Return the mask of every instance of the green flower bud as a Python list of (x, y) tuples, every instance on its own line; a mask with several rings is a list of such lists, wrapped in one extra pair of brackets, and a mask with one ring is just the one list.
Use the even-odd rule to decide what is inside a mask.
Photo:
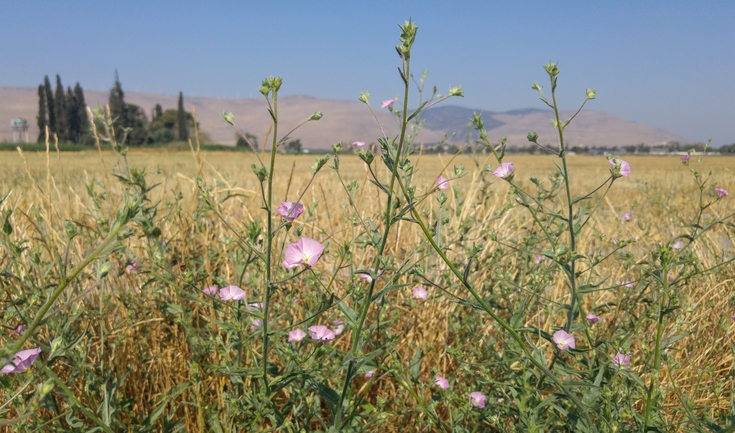
[(339, 153), (342, 149), (342, 144), (343, 143), (339, 142), (332, 145), (332, 149), (333, 149), (335, 153)]
[(595, 99), (596, 95), (596, 90), (592, 89), (587, 89), (586, 92), (586, 97), (588, 100)]
[(532, 86), (532, 88), (533, 90), (542, 91), (542, 86), (541, 86), (537, 83), (534, 82)]
[(97, 279), (101, 279), (108, 275), (112, 268), (110, 262), (104, 262), (100, 264), (97, 267), (96, 271)]
[(535, 143), (537, 142), (538, 138), (538, 133), (534, 131), (535, 132), (529, 132), (527, 136), (528, 141)]
[(221, 115), (224, 120), (231, 125), (235, 126), (234, 125), (234, 116), (231, 112), (225, 111), (223, 111)]
[(320, 120), (322, 118), (323, 114), (321, 111), (318, 111), (314, 113), (308, 118), (308, 121), (316, 120)]
[(455, 96), (464, 97), (464, 94), (461, 86), (456, 86), (458, 87), (450, 88), (449, 92), (449, 96)]
[(466, 169), (464, 165), (460, 165), (458, 166), (454, 166), (454, 171), (455, 177), (459, 177), (463, 175)]
[(442, 205), (447, 201), (448, 198), (447, 195), (443, 192), (437, 196), (437, 200), (441, 206)]
[(558, 67), (557, 68), (557, 63), (556, 63), (551, 62), (545, 65), (544, 64), (544, 68), (551, 77), (554, 77), (558, 75), (560, 71)]
[(360, 92), (358, 96), (358, 100), (366, 104), (369, 104), (370, 95), (368, 91), (363, 91), (365, 92)]

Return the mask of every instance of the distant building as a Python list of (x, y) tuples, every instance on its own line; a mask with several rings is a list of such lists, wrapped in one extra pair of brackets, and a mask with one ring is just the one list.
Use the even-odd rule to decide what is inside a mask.
[(29, 143), (28, 126), (26, 118), (12, 118), (11, 121), (11, 125), (13, 132), (13, 143), (17, 143), (21, 142), (25, 143)]

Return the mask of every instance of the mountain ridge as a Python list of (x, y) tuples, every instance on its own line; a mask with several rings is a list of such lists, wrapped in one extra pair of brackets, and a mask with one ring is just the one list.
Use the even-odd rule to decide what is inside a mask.
[[(354, 141), (374, 142), (385, 133), (388, 137), (398, 135), (400, 129), (396, 117), (386, 110), (373, 107), (374, 115), (359, 101), (324, 99), (308, 95), (292, 95), (279, 98), (279, 124), (281, 131), (287, 131), (305, 120), (317, 110), (325, 114), (319, 122), (309, 122), (290, 136), (300, 139), (304, 148), (327, 149), (335, 142), (348, 143)], [(429, 108), (423, 115), (425, 123), (416, 140), (417, 144), (433, 144), (445, 139), (449, 142), (460, 143), (466, 141), (468, 126), (474, 112), (481, 112), (488, 135), (493, 142), (503, 137), (507, 137), (509, 146), (527, 146), (527, 132), (537, 131), (543, 142), (555, 142), (554, 130), (550, 123), (552, 111), (535, 108), (523, 108), (501, 112), (468, 108), (450, 105)], [(651, 145), (672, 141), (688, 143), (689, 139), (648, 125), (620, 118), (599, 111), (583, 110), (565, 130), (565, 138), (570, 146), (608, 147), (644, 143)], [(233, 145), (236, 139), (234, 129), (221, 119), (221, 111), (231, 111), (235, 116), (235, 123), (242, 131), (257, 135), (262, 143), (270, 128), (271, 120), (265, 101), (261, 98), (185, 97), (184, 102), (188, 112), (195, 106), (200, 129), (207, 133), (213, 142)], [(0, 87), (0, 141), (12, 141), (11, 118), (24, 117), (28, 120), (30, 140), (34, 141), (38, 135), (36, 117), (38, 108), (37, 89), (21, 87)], [(164, 109), (176, 109), (179, 96), (160, 94), (125, 92), (126, 102), (141, 106), (149, 115), (155, 104), (160, 103)], [(85, 101), (89, 106), (106, 105), (110, 92), (85, 90)], [(573, 111), (559, 113), (565, 118), (571, 117)]]

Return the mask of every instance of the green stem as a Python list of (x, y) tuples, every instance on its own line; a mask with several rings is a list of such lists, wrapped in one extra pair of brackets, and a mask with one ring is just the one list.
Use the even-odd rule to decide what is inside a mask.
[(267, 203), (267, 225), (266, 248), (266, 269), (264, 282), (263, 305), (264, 303), (263, 314), (262, 333), (263, 351), (263, 381), (266, 396), (270, 393), (269, 388), (269, 383), (267, 375), (267, 370), (269, 343), (268, 326), (268, 321), (271, 281), (271, 270), (273, 238), (273, 224), (272, 211), (273, 181), (276, 153), (278, 145), (277, 136), (278, 125), (277, 108), (277, 89), (273, 89), (273, 114), (274, 126), (270, 164), (270, 170), (268, 174)]
[(70, 275), (68, 275), (54, 291), (46, 302), (38, 312), (34, 320), (29, 326), (25, 333), (3, 354), (3, 357), (17, 352), (29, 338), (44, 319), (49, 310), (56, 300), (64, 291), (68, 286), (82, 271), (87, 266), (115, 239), (118, 233), (125, 225), (118, 222), (107, 236), (98, 247), (93, 250), (84, 260), (80, 265), (75, 268)]
[(401, 155), (404, 144), (408, 121), (408, 108), (409, 86), (408, 77), (410, 77), (410, 56), (406, 55), (403, 73), (404, 79), (404, 93), (401, 132), (391, 175), (386, 206), (385, 221), (385, 227), (382, 239), (378, 249), (373, 268), (375, 276), (371, 282), (363, 304), (356, 328), (353, 332), (350, 353), (351, 359), (348, 366), (334, 422), (334, 426), (339, 429), (342, 421), (342, 406), (349, 386), (349, 382), (352, 376), (355, 363), (355, 357), (360, 341), (360, 337), (371, 303), (374, 290), (377, 280), (377, 275), (379, 271), (380, 261), (386, 246), (389, 233), (392, 224), (393, 202), (393, 194), (396, 180), (398, 177), (398, 168)]
[(648, 388), (644, 416), (644, 432), (648, 431), (650, 420), (650, 415), (653, 404), (654, 389), (658, 385), (660, 361), (661, 349), (661, 341), (663, 334), (664, 325), (663, 320), (664, 316), (663, 311), (664, 302), (668, 297), (668, 265), (663, 265), (661, 272), (661, 279), (663, 286), (663, 292), (659, 298), (659, 305), (657, 331), (654, 352), (654, 361), (651, 373), (651, 380)]
[(570, 252), (571, 256), (570, 269), (568, 273), (570, 288), (570, 307), (565, 327), (565, 331), (569, 332), (574, 319), (574, 312), (576, 305), (577, 298), (576, 287), (576, 243), (573, 218), (573, 206), (569, 178), (563, 134), (563, 126), (560, 119), (555, 93), (555, 87), (552, 82), (552, 98), (560, 144), (560, 156), (562, 160), (563, 174), (567, 198), (568, 216), (567, 220), (570, 239)]

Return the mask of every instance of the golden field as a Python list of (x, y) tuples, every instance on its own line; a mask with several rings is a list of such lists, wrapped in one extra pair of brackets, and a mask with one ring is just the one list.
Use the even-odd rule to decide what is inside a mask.
[[(151, 194), (152, 203), (161, 203), (160, 229), (171, 250), (170, 263), (185, 268), (195, 261), (204, 269), (215, 269), (234, 280), (238, 270), (224, 258), (232, 248), (224, 222), (237, 230), (250, 221), (264, 218), (258, 183), (250, 168), (256, 157), (249, 153), (208, 153), (132, 150), (128, 158), (131, 167), (146, 168), (150, 184), (160, 184)], [(114, 252), (110, 259), (120, 270), (98, 286), (81, 279), (61, 303), (72, 308), (101, 310), (104, 298), (106, 312), (82, 318), (79, 326), (90, 328), (88, 361), (132, 369), (119, 392), (137, 400), (132, 409), (144, 414), (151, 409), (144, 404), (162, 396), (177, 384), (194, 381), (186, 339), (178, 324), (151, 307), (154, 296), (146, 294), (145, 277), (123, 272), (125, 259), (137, 258), (145, 269), (146, 238), (134, 236), (126, 240), (126, 252)], [(115, 155), (92, 152), (35, 154), (0, 153), (0, 196), (11, 190), (0, 210), (15, 209), (11, 218), (15, 236), (61, 245), (65, 220), (94, 226), (86, 184), (95, 181), (109, 192), (101, 211), (115, 209), (123, 193), (114, 177)], [(682, 232), (681, 225), (695, 217), (699, 205), (696, 184), (678, 156), (625, 156), (632, 167), (631, 177), (616, 180), (607, 195), (595, 202), (599, 207), (578, 242), (581, 253), (591, 253), (613, 238), (635, 239), (630, 250), (636, 260), (644, 260), (657, 243), (664, 243)], [(730, 262), (718, 271), (690, 281), (681, 309), (666, 335), (685, 332), (688, 336), (676, 342), (671, 361), (681, 365), (672, 373), (661, 371), (662, 387), (675, 383), (679, 392), (690, 393), (697, 407), (708, 407), (714, 416), (728, 410), (731, 398), (722, 398), (733, 374), (733, 354), (728, 344), (735, 344), (735, 324), (729, 317), (735, 313), (735, 267)], [(459, 194), (448, 191), (450, 208), (457, 211), (446, 228), (449, 238), (468, 217), (484, 223), (470, 230), (470, 236), (494, 228), (499, 240), (518, 236), (509, 228), (528, 225), (526, 211), (518, 205), (496, 218), (497, 212), (511, 200), (506, 183), (479, 173), (485, 164), (496, 166), (491, 156), (416, 155), (411, 159), (418, 171), (412, 183), (421, 191), (429, 191), (438, 175), (453, 177), (453, 165), (465, 165), (468, 175), (451, 182)], [(449, 325), (455, 316), (468, 313), (467, 308), (441, 297), (428, 308), (410, 308), (410, 290), (393, 292), (394, 304), (406, 322), (419, 323), (396, 342), (396, 359), (409, 360), (416, 345), (426, 348), (421, 377), (431, 383), (430, 368), (449, 373), (459, 368), (445, 348), (469, 342), (457, 340)], [(342, 205), (348, 202), (345, 190), (327, 163), (301, 201), (313, 209), (308, 219), (296, 220), (293, 226), (304, 226), (304, 235), (336, 244), (352, 238), (355, 227)], [(732, 192), (709, 210), (716, 218), (735, 213), (735, 157), (705, 156), (700, 167), (694, 156), (689, 166), (707, 176), (711, 170), (710, 189), (716, 186)], [(297, 200), (309, 178), (314, 155), (279, 155), (274, 184), (277, 200)], [(369, 182), (365, 164), (354, 155), (343, 155), (340, 168), (346, 182), (354, 180), (360, 184), (358, 207), (368, 218), (384, 207), (384, 196)], [(573, 196), (593, 190), (609, 176), (609, 166), (604, 156), (568, 156)], [(705, 268), (717, 265), (722, 258), (733, 259), (735, 228), (722, 225), (709, 232), (693, 250)], [(223, 220), (204, 227), (193, 220), (197, 207), (197, 189), (193, 179), (198, 174), (219, 197), (234, 196), (221, 204)], [(531, 188), (530, 176), (544, 178), (554, 171), (555, 156), (507, 155), (505, 160), (515, 162), (516, 179), (525, 188)], [(179, 397), (183, 401), (194, 401), (223, 406), (224, 377), (216, 375), (202, 378)], [(392, 232), (387, 254), (402, 258), (423, 236), (416, 226), (402, 221)], [(366, 393), (371, 402), (379, 396), (389, 401), (408, 392), (399, 380), (386, 374)], [(604, 263), (597, 270), (612, 281), (624, 280), (629, 271), (618, 262)], [(176, 414), (185, 419), (186, 431), (201, 431), (194, 406), (181, 405)], [(548, 330), (563, 314), (528, 314), (526, 321)], [(561, 280), (551, 283), (544, 296), (556, 303), (569, 296)], [(672, 389), (664, 395), (665, 416), (682, 416), (673, 409), (682, 405)], [(615, 303), (613, 291), (586, 294), (585, 304)], [(633, 350), (646, 350), (651, 329), (637, 329)], [(91, 246), (78, 242), (69, 245), (70, 262), (78, 261)], [(411, 421), (398, 410), (386, 418), (384, 429)], [(215, 243), (222, 253), (217, 259), (201, 255), (202, 245)], [(369, 268), (370, 253), (355, 246), (356, 261)], [(277, 293), (273, 300), (278, 312), (286, 313), (292, 308)], [(492, 280), (487, 267), (479, 266), (472, 280)], [(480, 335), (489, 336), (499, 332), (489, 320), (484, 323)], [(427, 216), (437, 211), (437, 201), (431, 198), (423, 204)], [(483, 256), (490, 257), (498, 245), (483, 244)], [(334, 259), (327, 256), (318, 267), (329, 271)], [(337, 281), (332, 291), (341, 298), (345, 283)], [(84, 401), (84, 384), (76, 383), (73, 388)], [(379, 177), (388, 173), (376, 156)], [(45, 329), (37, 340), (54, 338)], [(625, 211), (634, 215), (630, 223), (622, 220)], [(56, 232), (39, 229), (41, 220)], [(347, 338), (335, 343), (347, 350)], [(296, 283), (288, 288), (296, 294), (301, 290)], [(459, 285), (448, 290), (462, 296)], [(427, 398), (427, 391), (416, 391), (421, 398)], [(614, 318), (602, 316), (610, 327)], [(704, 197), (714, 198), (709, 188)]]

